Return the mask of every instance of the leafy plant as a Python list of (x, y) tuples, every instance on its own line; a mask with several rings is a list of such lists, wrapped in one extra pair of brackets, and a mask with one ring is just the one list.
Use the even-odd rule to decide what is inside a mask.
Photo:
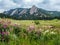
[(37, 20), (36, 20), (33, 22), (37, 25), (41, 23)]

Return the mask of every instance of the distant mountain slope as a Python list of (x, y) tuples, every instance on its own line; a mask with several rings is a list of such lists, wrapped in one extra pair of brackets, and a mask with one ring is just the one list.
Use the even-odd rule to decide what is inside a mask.
[(4, 14), (5, 14), (11, 17), (11, 18), (18, 19), (28, 19), (26, 20), (30, 19), (34, 20), (35, 19), (48, 19), (59, 18), (60, 16), (60, 12), (54, 11), (49, 11), (39, 8), (34, 5), (30, 8), (20, 8), (12, 9), (8, 11), (5, 11)]

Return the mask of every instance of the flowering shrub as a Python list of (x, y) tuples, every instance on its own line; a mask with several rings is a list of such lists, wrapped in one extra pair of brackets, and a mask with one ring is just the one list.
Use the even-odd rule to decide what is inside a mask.
[(4, 20), (2, 21), (1, 19), (0, 24), (0, 41), (8, 41), (9, 39), (10, 32), (9, 25), (12, 23), (10, 22), (5, 22)]
[(28, 29), (28, 32), (34, 31), (35, 29), (35, 25), (32, 25), (28, 26), (27, 31)]
[[(18, 29), (16, 24), (11, 24), (11, 21), (6, 20), (8, 21), (2, 20), (0, 22), (0, 41), (7, 41), (8, 42), (10, 37), (9, 37), (12, 32), (13, 34), (13, 30), (14, 30)], [(16, 30), (15, 33), (17, 32), (18, 33)]]

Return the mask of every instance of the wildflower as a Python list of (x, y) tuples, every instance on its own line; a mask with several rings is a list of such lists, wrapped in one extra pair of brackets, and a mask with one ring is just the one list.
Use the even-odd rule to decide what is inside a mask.
[(13, 31), (13, 28), (10, 28), (10, 31)]
[(8, 21), (8, 24), (11, 24), (11, 21)]
[(4, 35), (6, 33), (4, 31), (0, 34)]
[(7, 24), (3, 24), (3, 28), (7, 28)]
[(0, 34), (5, 35), (9, 35), (11, 33), (7, 31), (5, 33), (4, 31)]
[(11, 33), (8, 31), (4, 33), (6, 34), (4, 35), (9, 35)]
[(18, 27), (18, 25), (16, 24), (12, 25), (15, 27)]
[(31, 25), (28, 27), (29, 32), (30, 31), (31, 31), (35, 30), (35, 26)]

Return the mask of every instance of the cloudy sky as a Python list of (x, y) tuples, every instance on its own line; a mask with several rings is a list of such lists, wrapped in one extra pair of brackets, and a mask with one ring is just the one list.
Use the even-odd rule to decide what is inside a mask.
[(34, 5), (35, 5), (40, 8), (46, 9), (47, 10), (60, 11), (60, 0), (0, 0), (0, 12), (2, 12), (6, 10), (8, 10), (14, 8), (22, 8), (20, 7), (25, 8), (29, 8), (33, 6)]

